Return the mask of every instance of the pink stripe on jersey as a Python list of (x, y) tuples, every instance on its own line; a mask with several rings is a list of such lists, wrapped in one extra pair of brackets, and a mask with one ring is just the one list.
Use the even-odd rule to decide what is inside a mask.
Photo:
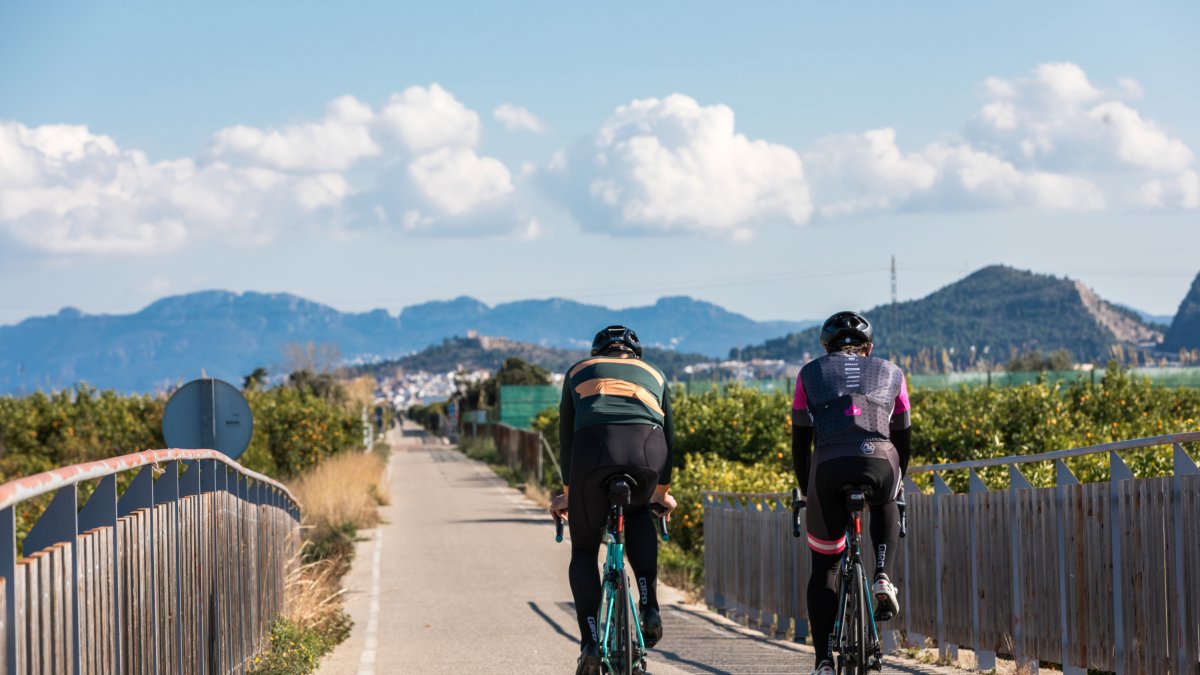
[(905, 376), (901, 373), (901, 379), (899, 392), (896, 398), (893, 413), (895, 414), (910, 410), (911, 406), (907, 389)]
[(807, 410), (807, 397), (803, 387), (802, 380), (798, 373), (796, 384), (792, 409), (796, 411)]

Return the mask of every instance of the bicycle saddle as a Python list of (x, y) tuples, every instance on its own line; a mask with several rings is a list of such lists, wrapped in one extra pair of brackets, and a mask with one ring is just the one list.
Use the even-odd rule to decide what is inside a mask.
[(627, 506), (631, 503), (631, 488), (637, 487), (638, 483), (633, 477), (627, 474), (617, 474), (610, 477), (605, 480), (612, 503)]
[(863, 485), (859, 486), (853, 485), (849, 485), (843, 487), (840, 491), (845, 498), (848, 509), (852, 511), (861, 511), (866, 503), (873, 493), (871, 486)]

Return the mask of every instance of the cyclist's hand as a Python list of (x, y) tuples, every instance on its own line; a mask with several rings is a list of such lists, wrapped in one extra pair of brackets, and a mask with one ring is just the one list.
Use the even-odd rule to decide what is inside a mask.
[(556, 518), (566, 519), (568, 509), (567, 505), (568, 501), (568, 496), (565, 494), (560, 494), (552, 499), (550, 509)]
[(668, 519), (669, 521), (671, 512), (676, 508), (677, 502), (674, 497), (667, 493), (656, 493), (651, 499), (652, 502), (658, 504), (666, 510), (662, 515)]

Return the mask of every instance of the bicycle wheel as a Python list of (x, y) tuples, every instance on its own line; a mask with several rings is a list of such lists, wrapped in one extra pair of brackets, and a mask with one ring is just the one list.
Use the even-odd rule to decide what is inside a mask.
[(629, 592), (627, 576), (623, 569), (619, 575), (617, 591), (616, 626), (616, 633), (618, 637), (618, 651), (620, 658), (617, 672), (621, 675), (632, 675), (633, 671), (634, 659), (629, 608)]
[(868, 609), (866, 578), (861, 564), (855, 562), (853, 572), (854, 603), (852, 607), (855, 617), (852, 627), (852, 634), (854, 641), (854, 655), (857, 669), (852, 671), (856, 675), (868, 675), (868, 664), (867, 655), (870, 638), (870, 619), (867, 613)]

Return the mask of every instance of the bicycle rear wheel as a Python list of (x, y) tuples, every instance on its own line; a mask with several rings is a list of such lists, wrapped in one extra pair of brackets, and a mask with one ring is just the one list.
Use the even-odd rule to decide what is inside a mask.
[(870, 641), (870, 619), (868, 615), (868, 601), (867, 594), (869, 590), (866, 585), (866, 577), (860, 563), (855, 563), (853, 569), (854, 602), (852, 609), (855, 615), (855, 619), (852, 623), (852, 627), (855, 644), (854, 655), (856, 663), (856, 670), (851, 671), (856, 675), (868, 675), (868, 645)]
[(616, 621), (617, 651), (620, 656), (617, 666), (619, 675), (632, 675), (634, 662), (631, 628), (631, 619), (629, 611), (629, 592), (627, 576), (623, 569), (620, 574), (616, 589), (617, 595), (615, 614)]

